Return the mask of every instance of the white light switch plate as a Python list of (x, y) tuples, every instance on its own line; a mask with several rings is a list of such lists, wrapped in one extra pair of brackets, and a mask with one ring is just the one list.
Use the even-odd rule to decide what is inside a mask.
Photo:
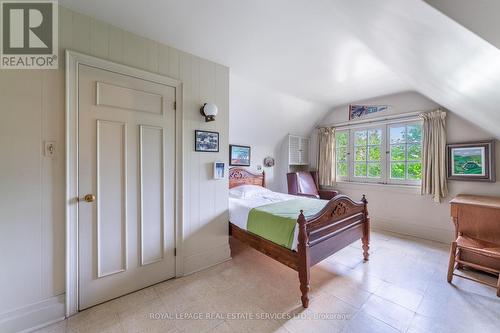
[(47, 157), (51, 158), (55, 158), (56, 154), (56, 145), (54, 141), (47, 141), (45, 142), (44, 155)]

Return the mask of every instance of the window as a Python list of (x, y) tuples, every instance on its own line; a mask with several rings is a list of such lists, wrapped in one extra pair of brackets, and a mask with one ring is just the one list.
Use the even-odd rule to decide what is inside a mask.
[(384, 124), (376, 126), (364, 127), (336, 131), (336, 166), (337, 180), (342, 181), (371, 182), (415, 185), (420, 183), (422, 166), (422, 126), (420, 122), (407, 122), (409, 123)]
[(336, 142), (335, 147), (336, 145), (336, 172), (337, 178), (347, 180), (349, 175), (348, 172), (349, 140), (349, 131), (337, 131), (335, 135)]
[(390, 126), (389, 134), (390, 136), (390, 179), (395, 181), (412, 182), (421, 180), (422, 152), (422, 128), (421, 124), (400, 124)]
[(365, 178), (365, 180), (372, 179), (380, 179), (382, 176), (382, 161), (381, 157), (382, 145), (382, 128), (374, 128), (372, 129), (368, 129), (354, 130), (353, 148), (354, 152), (354, 167), (353, 172), (354, 178)]

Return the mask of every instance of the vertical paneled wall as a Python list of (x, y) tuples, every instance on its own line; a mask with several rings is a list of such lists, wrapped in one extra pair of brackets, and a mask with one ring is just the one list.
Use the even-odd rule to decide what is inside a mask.
[[(184, 260), (184, 272), (189, 273), (229, 258), (227, 231), (228, 180), (212, 180), (212, 165), (214, 161), (228, 162), (229, 98), (229, 68), (141, 37), (61, 7), (59, 13), (60, 70), (5, 70), (0, 72), (0, 151), (2, 158), (0, 165), (0, 246), (0, 324), (16, 309), (25, 307), (65, 293), (65, 235), (64, 206), (65, 184), (65, 111), (64, 106), (65, 90), (64, 49), (70, 49), (175, 78), (183, 81), (183, 160), (184, 166), (183, 195), (184, 244), (181, 254)], [(205, 129), (220, 132), (220, 153), (202, 153), (194, 151), (194, 129)], [(198, 109), (205, 102), (214, 102), (220, 109), (215, 122), (205, 123)], [(52, 159), (43, 156), (44, 141), (56, 141), (56, 157)]]

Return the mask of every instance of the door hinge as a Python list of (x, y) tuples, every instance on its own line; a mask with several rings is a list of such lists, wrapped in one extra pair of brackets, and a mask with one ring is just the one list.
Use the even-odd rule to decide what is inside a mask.
[(176, 104), (177, 106), (176, 101), (174, 101), (173, 106), (174, 110), (176, 110)]
[(174, 256), (178, 255), (177, 254), (177, 250), (178, 249), (174, 248)]

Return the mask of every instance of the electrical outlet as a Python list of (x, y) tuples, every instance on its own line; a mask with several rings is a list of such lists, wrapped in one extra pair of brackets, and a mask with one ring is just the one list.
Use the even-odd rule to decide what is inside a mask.
[(45, 143), (45, 147), (44, 152), (45, 156), (51, 158), (55, 158), (56, 154), (56, 146), (54, 141), (46, 141)]

